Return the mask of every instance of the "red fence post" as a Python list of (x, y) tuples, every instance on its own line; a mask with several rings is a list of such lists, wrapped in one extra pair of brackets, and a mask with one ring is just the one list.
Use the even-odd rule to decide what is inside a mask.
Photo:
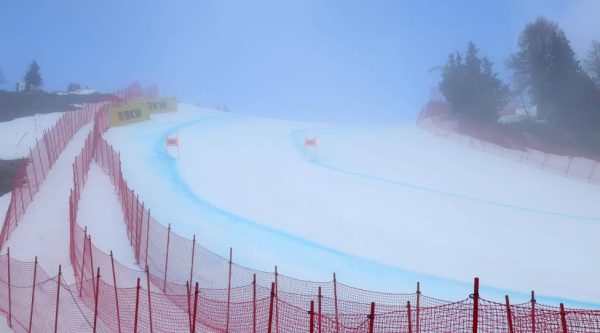
[(32, 326), (33, 313), (34, 309), (35, 291), (36, 284), (37, 268), (37, 257), (36, 255), (34, 262), (34, 272), (33, 276), (32, 293), (32, 299), (31, 304), (29, 321), (28, 332), (31, 332)]
[(599, 163), (598, 161), (595, 161), (592, 166), (588, 175), (588, 179), (587, 179), (590, 184), (592, 180), (597, 167)]
[(566, 169), (565, 176), (566, 177), (567, 177), (573, 160), (573, 157), (570, 157), (569, 160), (569, 162)]
[(375, 303), (373, 302), (372, 301), (371, 306), (370, 315), (368, 316), (369, 320), (369, 333), (373, 333), (374, 332), (374, 328), (375, 310)]
[(86, 247), (87, 231), (87, 225), (84, 229), (83, 249), (82, 252), (82, 261), (80, 273), (81, 274), (80, 278), (80, 282), (79, 297), (81, 297), (82, 296), (83, 282), (85, 266), (85, 251)]
[(420, 287), (420, 282), (417, 282), (416, 301), (416, 332), (419, 333), (420, 333), (420, 298), (421, 294)]
[(273, 304), (275, 293), (275, 284), (273, 281), (271, 287), (270, 300), (269, 309), (268, 324), (268, 328), (267, 333), (272, 333), (272, 329), (273, 309)]
[(310, 333), (314, 333), (314, 302), (312, 299), (310, 303), (309, 318), (309, 331)]
[(337, 284), (336, 275), (337, 274), (333, 273), (333, 277), (334, 295), (334, 299), (335, 317), (335, 321), (336, 333), (339, 333), (339, 322), (338, 305), (337, 288)]
[(97, 267), (96, 282), (94, 294), (95, 300), (94, 310), (93, 331), (95, 333), (97, 329), (97, 325), (98, 305), (99, 292), (100, 278), (100, 267)]
[[(145, 266), (148, 266), (148, 248), (150, 229), (150, 219), (151, 213), (150, 208), (148, 211), (147, 226), (146, 242), (145, 247)], [(191, 284), (191, 281), (190, 282)]]
[(168, 226), (167, 243), (166, 251), (165, 264), (164, 272), (163, 289), (163, 293), (167, 292), (166, 291), (167, 273), (168, 265), (169, 251), (170, 237), (171, 229), (171, 225), (169, 222)]
[(278, 275), (277, 266), (274, 267), (274, 271), (275, 277), (274, 275), (275, 287), (275, 295), (276, 293), (275, 302), (275, 333), (279, 333), (279, 324), (278, 301)]
[(192, 318), (191, 299), (191, 286), (189, 282), (190, 281), (186, 281), (186, 290), (187, 302), (188, 320), (189, 332), (192, 333)]
[(531, 292), (531, 301), (530, 299), (531, 305), (531, 317), (532, 333), (535, 333), (536, 331), (536, 325), (535, 306), (536, 301), (535, 298), (535, 294), (533, 290)]
[(12, 311), (11, 290), (11, 284), (10, 263), (10, 249), (11, 248), (7, 247), (7, 260), (8, 280), (7, 286), (8, 288), (8, 317), (8, 323), (10, 328), (12, 328)]
[(567, 326), (566, 315), (563, 303), (560, 303), (560, 313), (561, 319), (562, 331), (563, 333), (567, 333), (568, 331)]
[(252, 283), (253, 287), (253, 333), (256, 333), (256, 274), (253, 274), (253, 279)]
[(230, 248), (229, 261), (228, 283), (227, 301), (226, 320), (226, 328), (225, 332), (228, 333), (229, 331), (230, 310), (231, 292), (232, 271), (232, 248)]
[(408, 329), (408, 333), (412, 333), (412, 325), (411, 310), (410, 301), (408, 301), (407, 304), (407, 317)]
[(195, 234), (193, 235), (192, 244), (192, 253), (191, 257), (190, 274), (190, 281), (189, 279), (190, 285), (190, 289), (193, 283), (193, 271), (194, 267), (195, 251), (195, 245), (196, 241)]
[(23, 172), (25, 177), (25, 183), (27, 183), (27, 186), (30, 199), (30, 202), (33, 201), (33, 195), (31, 189), (29, 177), (27, 174), (26, 167), (27, 164), (24, 164)]
[(56, 304), (55, 316), (54, 331), (55, 333), (58, 332), (58, 321), (59, 307), (59, 303), (61, 284), (61, 265), (59, 265), (59, 269), (57, 279), (57, 285)]
[[(24, 216), (25, 212), (25, 202), (23, 198), (23, 192), (22, 183), (20, 183), (18, 188), (20, 196), (21, 202), (22, 213)], [(21, 164), (21, 165), (18, 170), (19, 173), (19, 171), (24, 174), (25, 173), (25, 169), (24, 164)]]
[(322, 314), (322, 293), (320, 285), (318, 288), (318, 312), (317, 323), (318, 333), (321, 333)]
[(477, 333), (478, 331), (478, 319), (479, 291), (479, 278), (475, 277), (474, 282), (474, 293), (471, 295), (473, 299), (473, 323), (472, 327), (473, 329), (473, 333)]
[(91, 235), (88, 235), (89, 254), (90, 256), (90, 272), (92, 280), (92, 290), (95, 297), (95, 277), (93, 273), (94, 272), (93, 267), (93, 255), (91, 239)]
[(120, 313), (118, 295), (117, 288), (117, 284), (115, 271), (114, 262), (114, 258), (112, 250), (111, 249), (110, 254), (112, 271), (114, 290), (114, 291), (116, 310), (118, 328), (118, 332), (120, 333), (121, 331)]
[(147, 266), (146, 268), (147, 282), (147, 286), (148, 292), (147, 290), (148, 300), (149, 317), (150, 331), (151, 333), (153, 332), (153, 328), (152, 311), (151, 295), (150, 280), (149, 269)]
[(141, 236), (143, 224), (143, 219), (145, 208), (145, 203), (142, 203), (141, 216), (139, 220), (139, 224), (137, 221), (136, 224), (136, 243), (135, 250), (136, 264), (140, 265), (139, 264), (140, 251), (141, 243)]
[(46, 174), (45, 173), (43, 164), (44, 164), (41, 158), (40, 147), (37, 137), (36, 138), (36, 148), (38, 153), (38, 157), (40, 161), (40, 164), (42, 169), (42, 173), (43, 177), (41, 178), (44, 178)]
[(30, 150), (30, 155), (31, 163), (33, 168), (35, 181), (36, 185), (36, 193), (39, 192), (39, 187), (40, 183), (39, 183), (36, 169), (35, 164), (34, 157), (31, 147)]
[(134, 322), (134, 333), (137, 333), (139, 305), (140, 284), (140, 279), (139, 277), (137, 278), (136, 295), (135, 309)]
[(195, 333), (196, 331), (197, 312), (198, 302), (199, 288), (199, 284), (200, 283), (196, 282), (195, 287), (194, 305), (193, 320), (192, 329), (192, 333)]
[(505, 295), (505, 299), (507, 316), (507, 321), (509, 329), (509, 333), (514, 333), (513, 323), (512, 318), (512, 313), (510, 305), (509, 296), (507, 295)]

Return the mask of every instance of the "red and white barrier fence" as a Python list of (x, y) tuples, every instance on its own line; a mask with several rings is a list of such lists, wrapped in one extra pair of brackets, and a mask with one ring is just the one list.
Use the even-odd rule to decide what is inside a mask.
[[(106, 110), (100, 109), (95, 114), (94, 128), (73, 165), (73, 189), (70, 199), (70, 256), (77, 283), (66, 285), (59, 274), (52, 277), (41, 269), (37, 263), (24, 263), (0, 255), (0, 311), (5, 313), (14, 330), (20, 332), (79, 331), (110, 332), (316, 332), (323, 333), (376, 332), (600, 332), (600, 310), (574, 310), (537, 304), (532, 293), (532, 301), (522, 304), (510, 304), (508, 297), (502, 302), (493, 302), (480, 298), (479, 281), (475, 280), (473, 293), (463, 300), (454, 302), (435, 299), (421, 294), (419, 285), (416, 292), (404, 294), (379, 293), (351, 287), (338, 282), (334, 273), (332, 281), (316, 282), (299, 280), (274, 272), (259, 271), (234, 264), (232, 251), (227, 259), (217, 255), (196, 243), (195, 235), (191, 241), (176, 234), (153, 218), (149, 210), (127, 183), (122, 174), (120, 156), (102, 137), (107, 128)], [(114, 183), (124, 213), (126, 230), (139, 270), (130, 269), (116, 261), (111, 253), (105, 253), (94, 246), (93, 239), (77, 222), (78, 205), (91, 163), (98, 163)]]
[[(502, 134), (490, 133), (490, 128), (485, 128), (474, 123), (461, 122), (460, 124), (448, 116), (449, 109), (446, 103), (438, 102), (429, 102), (423, 108), (418, 120), (417, 125), (437, 135), (462, 144), (471, 146), (476, 149), (532, 166), (541, 170), (549, 171), (560, 175), (594, 184), (600, 185), (600, 159), (594, 159), (571, 156), (563, 149), (556, 147), (546, 147), (545, 151), (554, 151), (563, 153), (551, 153), (524, 147), (506, 147), (500, 144), (492, 143)], [(488, 138), (487, 140), (480, 138)]]

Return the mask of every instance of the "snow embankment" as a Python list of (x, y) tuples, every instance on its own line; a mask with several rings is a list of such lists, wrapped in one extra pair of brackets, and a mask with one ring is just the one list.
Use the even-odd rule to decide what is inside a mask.
[(79, 202), (78, 219), (78, 224), (82, 227), (87, 227), (87, 231), (91, 238), (94, 245), (103, 252), (108, 253), (112, 250), (115, 260), (128, 267), (137, 270), (141, 269), (136, 265), (134, 254), (128, 238), (123, 212), (114, 187), (109, 178), (99, 166), (94, 162), (92, 162), (90, 168), (87, 181), (81, 193), (81, 198)]
[(76, 155), (80, 153), (87, 135), (91, 131), (92, 125), (88, 124), (78, 131), (62, 152), (41, 186), (40, 190), (32, 202), (28, 207), (22, 220), (9, 237), (6, 247), (11, 247), (11, 257), (24, 261), (33, 261), (36, 255), (40, 265), (48, 274), (52, 275), (58, 272), (58, 266), (62, 265), (63, 277), (68, 284), (74, 282), (74, 274), (70, 263), (69, 250), (70, 237), (69, 232), (69, 199), (70, 191), (73, 185), (73, 173), (72, 164)]
[(53, 126), (62, 114), (61, 112), (52, 113), (20, 118), (5, 122), (0, 122), (0, 159), (11, 160), (26, 157), (29, 153), (30, 148), (34, 147), (36, 143), (36, 139), (40, 139), (43, 135), (44, 130)]

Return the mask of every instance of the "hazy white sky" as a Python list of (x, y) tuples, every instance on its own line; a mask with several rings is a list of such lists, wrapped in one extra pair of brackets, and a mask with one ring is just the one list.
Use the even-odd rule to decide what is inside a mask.
[(464, 49), (470, 39), (496, 63), (495, 68), (507, 79), (504, 60), (513, 50), (523, 25), (541, 15), (559, 23), (565, 30), (579, 56), (583, 56), (592, 39), (600, 39), (600, 1), (588, 0), (480, 1), (344, 1), (272, 0), (238, 1), (219, 0), (199, 1), (124, 1), (110, 0), (95, 2), (60, 0), (56, 1), (1, 1), (0, 6), (0, 65), (7, 81), (0, 89), (12, 89), (15, 81), (22, 78), (30, 62), (35, 59), (40, 64), (46, 90), (64, 90), (70, 81), (107, 91), (136, 79), (146, 84), (158, 83), (164, 95), (177, 95), (180, 100), (208, 105), (227, 104), (232, 111), (273, 117), (333, 121), (365, 121), (372, 122), (413, 119), (428, 96), (429, 87), (437, 83), (439, 73), (427, 73), (431, 67), (444, 64), (449, 52)]

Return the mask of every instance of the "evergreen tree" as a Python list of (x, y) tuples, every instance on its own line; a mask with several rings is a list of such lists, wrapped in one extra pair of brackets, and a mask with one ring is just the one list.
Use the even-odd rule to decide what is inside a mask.
[(533, 22), (526, 25), (518, 40), (518, 51), (509, 57), (507, 64), (509, 68), (513, 70), (515, 82), (518, 89), (529, 94), (533, 103), (537, 106), (538, 117), (547, 120), (556, 125), (579, 126), (596, 117), (597, 112), (593, 109), (598, 107), (598, 97), (592, 80), (583, 70), (575, 55), (569, 41), (560, 27), (555, 23), (543, 18), (538, 18)]
[(29, 69), (24, 78), (26, 86), (26, 90), (29, 91), (36, 90), (40, 88), (42, 84), (42, 79), (39, 70), (39, 66), (36, 61), (33, 61)]
[(600, 42), (593, 40), (584, 63), (585, 68), (589, 74), (595, 81), (600, 89)]
[(502, 82), (492, 70), (493, 65), (490, 60), (485, 57), (479, 57), (479, 51), (473, 42), (469, 42), (466, 54), (464, 59), (460, 52), (456, 52), (449, 55), (448, 61), (445, 65), (442, 71), (442, 79), (439, 85), (440, 90), (451, 105), (454, 111), (461, 115), (481, 120), (496, 121), (498, 117), (498, 111), (507, 104), (509, 91), (508, 86)]

